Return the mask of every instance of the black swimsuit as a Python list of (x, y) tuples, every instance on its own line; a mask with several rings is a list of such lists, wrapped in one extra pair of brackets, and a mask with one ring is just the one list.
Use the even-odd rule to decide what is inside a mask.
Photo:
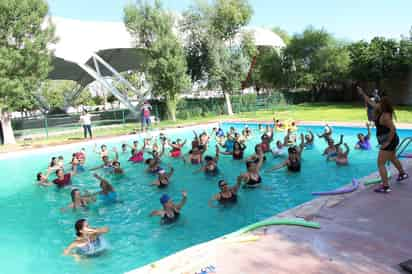
[[(379, 144), (381, 145), (387, 142), (388, 137), (390, 132), (390, 128), (380, 124), (380, 119), (382, 115), (381, 113), (376, 119), (375, 122), (376, 130), (376, 134), (378, 141)], [(399, 137), (395, 131), (395, 135), (394, 137), (390, 142), (388, 146), (383, 148), (381, 146), (381, 150), (388, 151), (395, 151), (399, 143)]]
[(159, 183), (158, 188), (163, 188), (167, 187), (169, 182), (169, 178), (167, 177), (166, 177), (163, 179), (167, 182), (165, 183), (163, 183), (162, 180), (159, 180)]
[(233, 152), (233, 159), (235, 160), (239, 160), (243, 159), (243, 150), (239, 150), (238, 152), (234, 151)]
[(289, 171), (294, 172), (299, 172), (301, 169), (301, 165), (300, 160), (289, 160), (288, 169)]
[(247, 183), (245, 184), (248, 186), (254, 187), (259, 185), (260, 184), (262, 180), (261, 181), (261, 177), (259, 174), (257, 179), (253, 179), (249, 174), (249, 179)]
[(231, 192), (231, 196), (229, 197), (224, 197), (222, 194), (222, 192), (220, 192), (220, 196), (219, 203), (224, 204), (229, 203), (233, 203), (237, 202), (237, 195), (235, 193)]
[(173, 210), (174, 214), (172, 217), (169, 217), (166, 213), (162, 218), (162, 223), (165, 224), (170, 224), (176, 221), (179, 217), (180, 213), (178, 212), (175, 209)]

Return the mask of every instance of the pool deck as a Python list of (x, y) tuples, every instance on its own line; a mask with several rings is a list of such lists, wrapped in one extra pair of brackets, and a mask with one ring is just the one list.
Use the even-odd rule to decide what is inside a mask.
[[(288, 226), (273, 226), (254, 231), (253, 235), (258, 235), (258, 239), (246, 238), (237, 242), (225, 240), (221, 238), (192, 247), (172, 255), (152, 264), (130, 272), (128, 274), (193, 274), (197, 273), (232, 274), (326, 273), (372, 273), (376, 274), (391, 273), (406, 273), (401, 270), (398, 264), (412, 258), (412, 178), (399, 183), (392, 178), (391, 182), (393, 189), (390, 194), (377, 194), (373, 192), (374, 186), (365, 187), (362, 183), (356, 192), (344, 195), (321, 197), (280, 214), (276, 217), (293, 218), (300, 217), (317, 222), (321, 225), (321, 229), (316, 229)], [(412, 176), (412, 161), (405, 160), (404, 165)], [(376, 173), (360, 180), (375, 177)], [(397, 174), (392, 167), (391, 173)]]

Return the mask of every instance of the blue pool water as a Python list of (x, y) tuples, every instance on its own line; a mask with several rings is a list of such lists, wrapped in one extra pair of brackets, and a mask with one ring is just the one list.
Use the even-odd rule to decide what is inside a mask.
[[(34, 152), (24, 156), (10, 157), (6, 160), (0, 160), (0, 214), (1, 218), (0, 235), (1, 246), (0, 257), (2, 262), (1, 273), (119, 273), (133, 269), (195, 244), (206, 241), (236, 230), (246, 225), (263, 219), (312, 199), (311, 192), (334, 189), (347, 183), (354, 177), (360, 177), (376, 171), (376, 140), (372, 137), (374, 150), (366, 152), (352, 150), (350, 154), (350, 165), (346, 167), (339, 167), (320, 156), (326, 145), (323, 140), (316, 139), (315, 149), (305, 151), (303, 155), (302, 172), (298, 174), (290, 174), (283, 170), (272, 173), (263, 173), (263, 188), (253, 190), (240, 190), (238, 203), (230, 208), (209, 208), (208, 203), (209, 198), (218, 192), (217, 178), (206, 178), (204, 174), (193, 173), (198, 167), (183, 164), (182, 161), (164, 157), (164, 167), (168, 162), (175, 167), (176, 171), (169, 187), (163, 190), (148, 186), (156, 177), (144, 173), (145, 166), (141, 164), (132, 164), (127, 162), (128, 154), (121, 154), (120, 159), (127, 176), (117, 179), (108, 177), (123, 203), (111, 205), (102, 205), (96, 204), (86, 211), (81, 210), (61, 213), (60, 208), (66, 206), (70, 201), (69, 189), (58, 190), (54, 187), (44, 188), (37, 187), (34, 183), (34, 177), (37, 172), (46, 168), (51, 156), (63, 155), (68, 162), (72, 152), (81, 149), (56, 148), (47, 152)], [(63, 249), (75, 238), (73, 224), (78, 218), (87, 218), (91, 226), (109, 226), (111, 231), (105, 237), (111, 248), (108, 252), (99, 257), (76, 262), (70, 257), (62, 256)], [(159, 218), (149, 218), (149, 213), (155, 209), (160, 209), (159, 197), (166, 192), (178, 202), (182, 190), (188, 191), (188, 200), (177, 223), (168, 226), (160, 225)], [(219, 165), (225, 179), (233, 184), (240, 173), (245, 171), (245, 163), (232, 161), (230, 157), (222, 156)], [(98, 182), (92, 177), (89, 171), (74, 178), (74, 184), (83, 190), (98, 191)], [(352, 148), (356, 142), (355, 135), (365, 129), (334, 127), (334, 138), (338, 139), (338, 134), (345, 134), (345, 141)], [(85, 147), (88, 153), (87, 168), (100, 164), (97, 154), (93, 154), (93, 143)], [(192, 139), (192, 130), (184, 130), (169, 136)], [(258, 140), (257, 136), (248, 143), (246, 155), (251, 154), (254, 146)], [(272, 159), (268, 156), (269, 160), (264, 166), (264, 170), (278, 163), (283, 159)], [(106, 141), (109, 147), (116, 146), (120, 149), (121, 141)], [(411, 131), (400, 130), (400, 137), (411, 136)], [(322, 127), (310, 127), (315, 133), (322, 132)], [(240, 129), (244, 125), (234, 124), (225, 124), (224, 128), (234, 125)], [(279, 133), (274, 138), (283, 138), (283, 134)], [(133, 141), (136, 137), (130, 136), (128, 143)], [(209, 151), (214, 151), (214, 140)], [(304, 132), (308, 127), (299, 127)], [(256, 124), (249, 127), (256, 128)]]

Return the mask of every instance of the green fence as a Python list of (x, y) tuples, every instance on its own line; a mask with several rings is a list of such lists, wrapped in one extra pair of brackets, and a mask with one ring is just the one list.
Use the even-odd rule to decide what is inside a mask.
[[(79, 138), (83, 132), (79, 122), (80, 114), (56, 114), (50, 115), (44, 114), (42, 115), (13, 119), (12, 124), (16, 138), (20, 140), (35, 138), (47, 138), (50, 136), (65, 133), (79, 133)], [(121, 125), (130, 122), (137, 122), (137, 119), (129, 115), (129, 110), (112, 110), (114, 111), (89, 112), (92, 117), (92, 127), (97, 128), (107, 126)]]
[[(82, 136), (79, 120), (80, 114), (55, 114), (51, 115), (43, 115), (27, 118), (14, 119), (12, 125), (17, 139), (44, 138), (54, 135), (71, 132), (77, 132), (78, 136)], [(310, 101), (310, 92), (297, 92), (273, 91), (267, 95), (260, 95), (251, 94), (231, 96), (232, 109), (235, 113), (250, 112), (261, 110), (280, 110), (292, 104), (297, 104)], [(183, 99), (178, 102), (176, 115), (178, 119), (183, 120), (198, 117), (204, 117), (220, 115), (226, 113), (226, 104), (224, 98), (211, 98), (207, 99)], [(130, 110), (117, 110), (90, 112), (92, 119), (92, 127), (95, 129), (100, 127), (121, 125), (127, 123), (139, 123), (138, 119), (130, 114)], [(161, 120), (167, 119), (166, 105), (164, 101), (154, 100), (149, 101), (153, 107), (152, 114)]]

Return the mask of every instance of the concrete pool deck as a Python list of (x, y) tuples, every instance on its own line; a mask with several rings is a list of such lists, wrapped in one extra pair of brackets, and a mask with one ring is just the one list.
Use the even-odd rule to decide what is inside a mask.
[[(398, 184), (393, 178), (391, 182), (393, 189), (390, 194), (377, 194), (373, 192), (374, 185), (366, 187), (362, 184), (356, 192), (344, 195), (321, 197), (301, 205), (278, 215), (276, 217), (292, 218), (301, 217), (305, 219), (317, 222), (321, 225), (321, 229), (316, 229), (288, 226), (272, 226), (252, 232), (255, 238), (240, 238), (236, 241), (229, 241), (221, 238), (192, 247), (172, 255), (152, 264), (130, 272), (128, 274), (193, 274), (197, 273), (238, 274), (319, 273), (372, 273), (376, 274), (393, 273), (404, 273), (398, 265), (402, 262), (412, 258), (412, 178)], [(404, 161), (404, 165), (412, 176), (412, 161)], [(366, 179), (377, 175), (374, 174), (360, 180)], [(392, 173), (397, 174), (392, 167)]]

